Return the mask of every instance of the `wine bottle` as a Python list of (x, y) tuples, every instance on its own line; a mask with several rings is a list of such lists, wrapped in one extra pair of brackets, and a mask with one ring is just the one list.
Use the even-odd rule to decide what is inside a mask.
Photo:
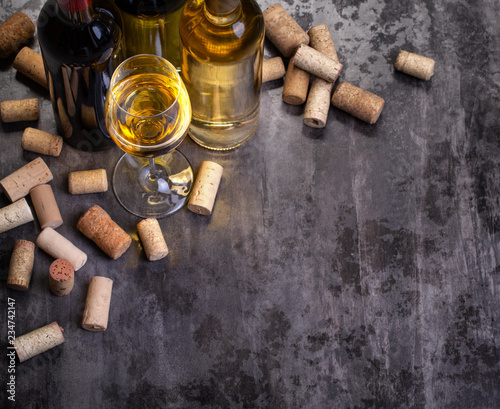
[(119, 8), (122, 20), (122, 29), (123, 33), (122, 48), (123, 59), (139, 54), (150, 54), (162, 56), (178, 69), (180, 68), (179, 18), (186, 0), (115, 0), (115, 4)]
[(48, 0), (41, 9), (37, 23), (38, 37), (48, 83), (50, 96), (58, 129), (67, 144), (84, 151), (93, 151), (103, 149), (114, 145), (106, 129), (104, 118), (104, 103), (111, 76), (116, 63), (117, 54), (121, 37), (121, 30), (109, 14), (97, 12), (93, 4), (93, 0)]
[(201, 146), (216, 150), (227, 150), (239, 146), (248, 140), (255, 132), (258, 126), (263, 55), (264, 25), (262, 11), (254, 0), (189, 0), (182, 13), (180, 23), (181, 49), (181, 75), (190, 96), (192, 107), (192, 120), (189, 132), (190, 137)]

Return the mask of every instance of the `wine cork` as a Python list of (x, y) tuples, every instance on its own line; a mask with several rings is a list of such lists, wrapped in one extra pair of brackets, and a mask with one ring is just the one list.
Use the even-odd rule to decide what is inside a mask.
[(284, 102), (290, 105), (301, 105), (305, 102), (307, 98), (311, 74), (295, 66), (294, 61), (294, 57), (289, 61), (288, 65), (282, 93), (282, 98)]
[(47, 184), (44, 184), (36, 187), (30, 190), (30, 195), (40, 226), (42, 230), (47, 227), (56, 228), (63, 224), (63, 221), (55, 198), (51, 186)]
[(374, 124), (377, 120), (381, 113), (384, 105), (384, 100), (380, 97), (368, 91), (364, 90), (346, 82), (341, 82), (337, 87), (332, 97), (331, 103), (336, 107), (347, 112), (355, 117), (364, 121), (370, 124)]
[(21, 142), (21, 147), (25, 150), (33, 152), (56, 157), (60, 155), (63, 145), (63, 139), (61, 136), (33, 128), (29, 127), (24, 130)]
[(298, 67), (325, 80), (326, 81), (334, 83), (343, 67), (341, 63), (329, 57), (307, 45), (301, 45), (297, 50), (294, 57), (294, 64)]
[(17, 12), (0, 24), (0, 58), (7, 58), (19, 49), (20, 46), (25, 43), (34, 35), (35, 29), (35, 25), (25, 13)]
[(17, 100), (12, 100), (4, 101), (0, 103), (0, 113), (2, 122), (7, 123), (17, 122), (22, 121), (35, 121), (39, 119), (40, 115), (40, 109), (39, 102), (37, 98), (31, 98), (27, 99)]
[(202, 163), (192, 190), (190, 198), (187, 206), (190, 211), (202, 215), (210, 215), (212, 212), (215, 200), (222, 176), (223, 171), (223, 167), (214, 162), (208, 161), (201, 162)]
[(32, 188), (42, 184), (44, 184), (52, 180), (53, 176), (50, 170), (42, 159), (38, 157), (6, 177), (0, 180), (0, 185), (4, 192), (11, 202), (14, 202), (27, 195)]
[(63, 334), (63, 330), (55, 321), (50, 324), (44, 326), (28, 333), (20, 336), (15, 339), (13, 344), (20, 362), (23, 362), (31, 358), (65, 342)]
[(398, 55), (394, 65), (395, 69), (404, 73), (415, 77), (424, 80), (430, 80), (434, 73), (435, 60), (427, 57), (401, 50)]
[(283, 78), (286, 72), (285, 67), (283, 61), (281, 57), (278, 56), (273, 58), (268, 59), (263, 62), (262, 73), (262, 83), (278, 79)]
[(28, 290), (33, 270), (35, 250), (35, 245), (33, 242), (25, 240), (16, 240), (10, 261), (7, 282), (7, 287), (19, 291), (24, 291)]
[(263, 13), (265, 28), (265, 32), (267, 37), (281, 53), (284, 57), (288, 58), (292, 56), (295, 51), (300, 44), (309, 44), (309, 38), (307, 34), (291, 16), (279, 3), (275, 3), (264, 10)]
[(38, 53), (28, 47), (24, 47), (19, 52), (13, 62), (13, 67), (22, 74), (26, 76), (39, 84), (44, 87), (48, 89), (47, 79), (46, 76), (42, 56)]
[(83, 328), (90, 331), (103, 331), (107, 330), (111, 297), (113, 281), (107, 277), (95, 276), (91, 278), (88, 289), (82, 323)]
[(155, 261), (162, 259), (168, 255), (169, 251), (160, 226), (158, 220), (154, 218), (149, 218), (143, 220), (137, 224), (137, 228), (139, 236), (144, 248), (148, 260)]
[(129, 248), (132, 238), (119, 226), (114, 222), (108, 214), (99, 205), (94, 205), (85, 212), (80, 218), (77, 223), (77, 227), (85, 236), (91, 240), (112, 259), (117, 259)]
[[(323, 128), (326, 126), (328, 114), (330, 106), (331, 95), (333, 88), (333, 84), (318, 77), (313, 77), (304, 112), (303, 119), (304, 124), (310, 127), (317, 128)], [(308, 32), (310, 40), (310, 46), (335, 61), (339, 61), (335, 46), (329, 30), (326, 25), (319, 25), (311, 28)]]
[(26, 200), (23, 198), (15, 202), (0, 209), (0, 233), (3, 233), (14, 228), (35, 220), (30, 208)]
[(105, 169), (95, 169), (93, 170), (75, 171), (68, 173), (68, 188), (70, 194), (83, 194), (105, 192), (108, 190), (108, 183), (107, 174)]
[(54, 295), (59, 296), (64, 296), (69, 294), (73, 288), (74, 284), (74, 270), (73, 266), (71, 262), (65, 259), (57, 259), (52, 262), (49, 268), (49, 286), (50, 290)]
[(77, 271), (87, 262), (87, 255), (66, 238), (48, 226), (40, 233), (36, 240), (36, 245), (45, 252), (55, 259), (65, 259), (70, 261), (75, 271)]

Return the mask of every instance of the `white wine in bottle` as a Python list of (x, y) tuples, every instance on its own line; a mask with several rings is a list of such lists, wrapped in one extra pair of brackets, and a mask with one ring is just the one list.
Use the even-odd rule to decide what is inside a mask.
[(192, 118), (189, 134), (191, 138), (201, 146), (216, 150), (226, 150), (236, 148), (245, 142), (256, 132), (258, 124), (263, 55), (264, 23), (261, 9), (254, 0), (189, 0), (182, 13), (180, 21), (181, 53), (181, 75), (189, 94), (192, 106)]

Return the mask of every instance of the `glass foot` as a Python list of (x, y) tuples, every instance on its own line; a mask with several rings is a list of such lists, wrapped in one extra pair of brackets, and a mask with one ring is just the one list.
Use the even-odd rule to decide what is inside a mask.
[(182, 208), (188, 199), (193, 183), (193, 173), (189, 161), (180, 151), (175, 150), (164, 155), (155, 158), (155, 173), (150, 173), (150, 163), (148, 158), (137, 157), (125, 154), (119, 159), (115, 167), (112, 180), (113, 189), (119, 203), (132, 214), (144, 218), (152, 217), (159, 218), (173, 214)]

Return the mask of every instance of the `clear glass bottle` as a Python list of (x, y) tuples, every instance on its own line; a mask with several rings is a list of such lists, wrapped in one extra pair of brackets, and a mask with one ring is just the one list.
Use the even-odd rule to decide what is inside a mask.
[(179, 18), (186, 0), (114, 0), (121, 13), (123, 38), (122, 43), (122, 58), (125, 59), (138, 54), (151, 54), (160, 56), (166, 59), (179, 70), (180, 66)]
[(104, 104), (121, 37), (121, 30), (111, 17), (111, 14), (101, 14), (94, 9), (93, 0), (48, 0), (42, 8), (37, 23), (38, 37), (48, 82), (50, 96), (54, 111), (58, 130), (68, 144), (80, 150), (91, 151), (103, 149), (114, 145), (106, 129), (104, 118)]
[(189, 134), (192, 139), (203, 147), (216, 150), (228, 150), (241, 145), (251, 137), (257, 129), (258, 123), (262, 74), (264, 31), (264, 22), (261, 9), (254, 0), (188, 0), (181, 16), (180, 29), (182, 58), (181, 75), (190, 96), (193, 114)]

